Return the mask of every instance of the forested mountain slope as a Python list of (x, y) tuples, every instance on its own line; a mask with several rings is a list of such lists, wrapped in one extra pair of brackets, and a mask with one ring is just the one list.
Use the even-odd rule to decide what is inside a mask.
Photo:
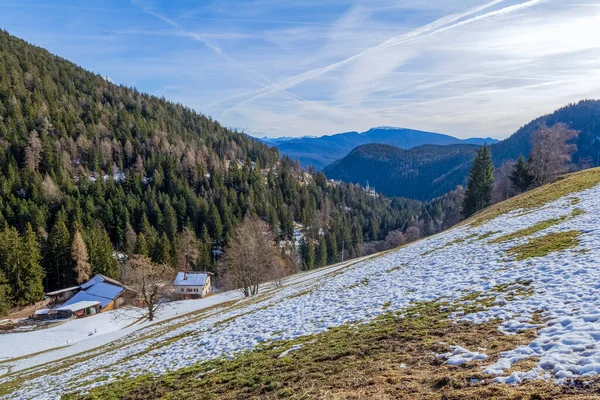
[(473, 138), (463, 140), (452, 136), (436, 133), (403, 128), (387, 127), (377, 127), (361, 133), (355, 131), (319, 137), (290, 138), (286, 140), (279, 140), (273, 143), (281, 153), (299, 161), (301, 165), (306, 167), (313, 166), (319, 170), (345, 156), (356, 147), (367, 144), (386, 144), (405, 149), (409, 149), (417, 146), (429, 144), (438, 145), (465, 144), (481, 144), (486, 143), (491, 144), (498, 141), (490, 138), (485, 139)]
[[(422, 149), (416, 148), (409, 151), (387, 149), (383, 154), (379, 146), (363, 146), (323, 169), (329, 178), (366, 185), (366, 179), (383, 194), (427, 200), (439, 195), (446, 191), (464, 183), (468, 173), (473, 149), (468, 146), (453, 146), (446, 149), (426, 146)], [(570, 128), (580, 132), (576, 142), (577, 150), (573, 155), (572, 162), (581, 167), (598, 166), (600, 161), (600, 100), (585, 100), (575, 104), (569, 105), (558, 110), (553, 113), (536, 119), (521, 128), (508, 138), (490, 146), (493, 160), (496, 167), (500, 167), (505, 161), (514, 161), (521, 155), (527, 157), (532, 149), (531, 134), (542, 124), (549, 126), (564, 122)], [(376, 174), (375, 171), (386, 171), (386, 174)]]
[[(315, 238), (321, 233), (327, 247), (328, 263), (338, 261), (343, 244), (346, 258), (358, 255), (363, 241), (385, 237), (388, 231), (419, 224), (431, 233), (444, 227), (449, 214), (440, 209), (448, 204), (445, 199), (425, 204), (410, 200), (374, 198), (352, 185), (328, 185), (324, 176), (305, 173), (290, 159), (279, 160), (278, 152), (243, 134), (224, 128), (217, 122), (186, 107), (112, 83), (40, 48), (0, 31), (0, 290), (8, 281), (10, 304), (23, 305), (41, 298), (43, 291), (74, 285), (76, 279), (71, 246), (76, 232), (80, 231), (87, 246), (92, 272), (118, 278), (119, 270), (113, 252), (147, 254), (156, 262), (201, 269), (212, 268), (212, 250), (222, 248), (246, 213), (256, 214), (268, 221), (280, 240), (292, 239), (295, 222), (303, 224), (306, 236)], [(197, 247), (197, 257), (187, 257), (189, 247)]]
[(455, 189), (457, 182), (461, 182), (468, 173), (473, 155), (477, 149), (476, 145), (421, 146), (406, 150), (387, 145), (377, 144), (370, 144), (358, 147), (345, 157), (325, 168), (324, 172), (328, 177), (348, 182), (355, 182), (365, 186), (368, 181), (370, 186), (386, 195), (393, 196), (399, 195), (419, 199), (429, 199), (443, 194)]
[(8, 361), (0, 364), (0, 394), (5, 399), (49, 399), (75, 392), (85, 399), (126, 398), (136, 399), (175, 398), (189, 399), (230, 398), (334, 397), (394, 398), (529, 399), (595, 398), (598, 394), (600, 309), (598, 291), (600, 252), (600, 169), (593, 169), (571, 175), (481, 211), (466, 222), (441, 234), (368, 258), (291, 277), (279, 286), (265, 285), (257, 296), (242, 300), (225, 293), (199, 300), (197, 304), (216, 305), (147, 327), (79, 355), (73, 349), (69, 358), (57, 360), (68, 348)]

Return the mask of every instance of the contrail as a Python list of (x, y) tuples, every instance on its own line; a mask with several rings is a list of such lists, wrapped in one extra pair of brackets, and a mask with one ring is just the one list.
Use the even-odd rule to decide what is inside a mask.
[[(489, 2), (479, 6), (471, 8), (464, 12), (451, 14), (404, 34), (389, 39), (376, 46), (362, 51), (345, 59), (329, 65), (311, 70), (291, 77), (257, 91), (255, 96), (240, 103), (238, 105), (244, 104), (265, 96), (274, 93), (293, 87), (308, 80), (312, 79), (346, 64), (365, 55), (383, 48), (400, 43), (404, 40), (417, 38), (421, 35), (457, 21), (466, 17), (485, 10), (507, 0), (493, 0)], [(220, 100), (212, 105), (217, 105), (223, 103)], [(236, 96), (231, 96), (228, 100)]]
[(535, 5), (547, 1), (545, 0), (531, 0), (527, 2), (503, 8), (499, 10), (493, 11), (461, 21), (460, 20), (464, 18), (480, 12), (501, 3), (506, 0), (494, 0), (484, 4), (470, 9), (461, 13), (456, 13), (439, 19), (431, 23), (407, 33), (387, 40), (376, 46), (365, 50), (350, 57), (327, 66), (314, 69), (301, 74), (296, 75), (260, 90), (256, 91), (254, 96), (231, 107), (231, 109), (271, 94), (285, 90), (304, 82), (315, 78), (330, 71), (335, 70), (339, 67), (349, 63), (356, 59), (380, 49), (384, 49), (421, 38), (431, 36), (461, 26), (485, 19), (509, 14)]
[[(258, 72), (248, 67), (224, 53), (220, 48), (202, 35), (194, 32), (190, 32), (186, 30), (179, 24), (170, 18), (138, 4), (138, 0), (132, 0), (132, 3), (138, 7), (144, 12), (166, 23), (176, 29), (180, 35), (191, 38), (202, 43), (207, 47), (236, 66), (251, 73), (261, 79), (263, 82), (254, 81), (254, 83), (264, 88), (268, 85), (273, 85), (273, 83), (269, 78)], [(293, 100), (297, 102), (301, 102), (306, 100), (296, 95), (288, 92), (285, 90), (281, 90)]]

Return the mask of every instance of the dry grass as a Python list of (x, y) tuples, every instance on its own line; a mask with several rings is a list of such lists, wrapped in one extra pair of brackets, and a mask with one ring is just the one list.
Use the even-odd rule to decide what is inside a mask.
[(593, 187), (600, 183), (600, 168), (594, 168), (560, 177), (550, 184), (529, 191), (492, 206), (480, 212), (463, 222), (474, 227), (479, 226), (488, 221), (498, 216), (514, 210), (521, 209), (527, 210), (540, 207), (548, 203), (570, 194), (588, 189)]
[[(502, 352), (530, 342), (537, 336), (533, 329), (516, 335), (503, 335), (497, 329), (497, 321), (479, 325), (452, 324), (447, 317), (457, 307), (444, 303), (427, 303), (417, 305), (406, 311), (405, 315), (420, 315), (414, 318), (400, 318), (391, 312), (368, 324), (345, 326), (314, 336), (293, 341), (276, 343), (226, 359), (212, 361), (156, 378), (147, 376), (102, 386), (91, 391), (84, 399), (191, 399), (336, 399), (456, 399), (471, 400), (491, 398), (498, 399), (596, 399), (599, 386), (596, 382), (584, 389), (580, 386), (557, 386), (548, 382), (530, 382), (517, 386), (495, 384), (488, 375), (483, 374), (481, 367), (495, 362)], [(489, 357), (483, 361), (471, 362), (458, 367), (446, 365), (434, 354), (446, 352), (453, 343), (472, 350), (482, 348)], [(514, 366), (511, 371), (532, 369), (533, 359)], [(302, 344), (301, 348), (280, 359), (281, 353), (296, 344)]]

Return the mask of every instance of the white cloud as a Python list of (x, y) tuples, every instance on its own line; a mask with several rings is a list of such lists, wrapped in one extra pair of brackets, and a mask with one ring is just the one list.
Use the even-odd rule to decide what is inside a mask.
[(146, 21), (107, 31), (120, 38), (119, 48), (126, 47), (128, 37), (143, 36), (164, 43), (159, 51), (115, 56), (121, 63), (100, 70), (121, 82), (160, 82), (150, 91), (191, 106), (219, 120), (226, 126), (243, 127), (253, 134), (278, 136), (317, 135), (353, 130), (365, 130), (376, 125), (395, 125), (465, 136), (476, 135), (507, 136), (531, 119), (574, 101), (596, 97), (600, 89), (600, 6), (582, 1), (576, 4), (567, 0), (404, 0), (400, 2), (385, 0), (353, 0), (316, 2), (303, 0), (206, 1), (198, 8), (161, 10), (158, 3), (150, 5), (143, 0), (138, 0), (137, 5), (146, 12)]

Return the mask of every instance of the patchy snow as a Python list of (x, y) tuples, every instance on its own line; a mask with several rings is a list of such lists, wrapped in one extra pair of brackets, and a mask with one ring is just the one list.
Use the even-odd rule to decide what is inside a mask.
[[(420, 241), (392, 252), (293, 277), (281, 288), (272, 287), (257, 298), (240, 300), (236, 305), (215, 310), (200, 311), (143, 329), (119, 331), (120, 342), (113, 341), (98, 349), (87, 346), (84, 360), (72, 359), (64, 364), (41, 365), (42, 358), (13, 365), (13, 373), (0, 378), (0, 384), (20, 376), (22, 383), (19, 390), (3, 398), (50, 399), (71, 391), (84, 390), (116, 380), (125, 375), (159, 374), (193, 365), (200, 362), (254, 348), (260, 343), (311, 335), (343, 324), (368, 321), (385, 312), (403, 310), (413, 302), (443, 299), (458, 301), (469, 293), (482, 292), (493, 296), (493, 306), (468, 315), (457, 311), (451, 318), (478, 323), (498, 319), (502, 321), (500, 330), (508, 334), (535, 327), (539, 329), (538, 337), (529, 344), (503, 353), (498, 361), (486, 367), (485, 372), (500, 376), (517, 361), (533, 357), (539, 361), (532, 370), (516, 372), (507, 377), (498, 376), (497, 382), (518, 383), (526, 379), (553, 379), (560, 383), (573, 376), (590, 376), (600, 374), (600, 267), (600, 214), (600, 186), (577, 194), (581, 201), (576, 206), (566, 197), (529, 213), (518, 210), (496, 218), (476, 228), (462, 226)], [(570, 215), (575, 208), (583, 209), (584, 213), (533, 235), (537, 237), (548, 233), (575, 229), (582, 232), (579, 247), (518, 262), (504, 254), (508, 248), (526, 242), (528, 238), (520, 238), (505, 243), (489, 244), (490, 239), (528, 227), (547, 219)], [(454, 348), (447, 361), (454, 364), (485, 358), (485, 352)], [(497, 233), (484, 240), (468, 239), (460, 244), (455, 241), (475, 234), (480, 235), (492, 231)], [(14, 371), (27, 363), (40, 366), (20, 375)], [(36, 378), (35, 373), (54, 366), (56, 371)], [(9, 348), (5, 338), (0, 334), (0, 349)], [(521, 281), (499, 292), (493, 290), (498, 285), (510, 285)], [(531, 320), (538, 315), (544, 320), (542, 325)]]
[(466, 349), (460, 346), (450, 346), (452, 351), (450, 352), (437, 355), (438, 358), (445, 359), (445, 363), (449, 365), (457, 366), (470, 361), (478, 360), (482, 360), (487, 358), (487, 354), (480, 352), (473, 352)]
[(300, 344), (295, 344), (297, 345), (294, 345), (288, 349), (282, 352), (278, 357), (278, 358), (282, 358), (287, 356), (289, 353), (294, 352), (300, 349), (304, 345)]

